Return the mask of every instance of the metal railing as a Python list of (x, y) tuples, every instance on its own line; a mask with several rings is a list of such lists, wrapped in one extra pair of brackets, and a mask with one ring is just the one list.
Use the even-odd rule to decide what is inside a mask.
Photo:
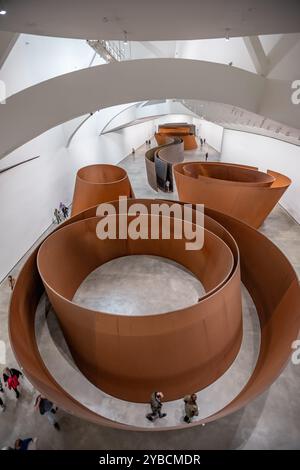
[(97, 53), (107, 62), (118, 62), (126, 60), (126, 52), (125, 45), (123, 41), (116, 41), (94, 40), (87, 40), (87, 42), (95, 51)]

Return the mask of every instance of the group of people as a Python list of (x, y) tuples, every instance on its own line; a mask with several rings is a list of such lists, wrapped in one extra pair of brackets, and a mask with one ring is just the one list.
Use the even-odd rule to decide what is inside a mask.
[[(150, 421), (154, 421), (158, 418), (163, 418), (168, 415), (162, 412), (162, 405), (163, 407), (162, 401), (164, 397), (163, 393), (160, 391), (158, 392), (153, 392), (150, 399), (151, 413), (146, 414), (146, 418)], [(199, 415), (197, 400), (197, 396), (194, 392), (193, 394), (184, 396), (183, 402), (184, 400), (185, 412), (184, 421), (191, 424), (192, 418)]]
[(66, 205), (61, 202), (59, 206), (59, 209), (55, 208), (54, 211), (54, 222), (58, 224), (62, 222), (64, 220), (68, 218), (69, 213), (69, 209)]
[[(200, 138), (200, 143), (201, 149), (204, 147), (202, 146), (206, 144), (206, 139), (204, 138)], [(205, 157), (205, 161), (208, 161), (208, 156), (209, 156), (207, 151), (206, 150)], [(206, 148), (207, 150), (207, 145)]]
[[(17, 400), (21, 395), (19, 388), (20, 388), (20, 379), (23, 379), (23, 374), (19, 369), (6, 367), (3, 371), (2, 377), (3, 377), (4, 388), (0, 377), (0, 406), (3, 412), (7, 409), (3, 399), (5, 392), (4, 387), (6, 387), (14, 392)], [(58, 408), (50, 401), (45, 397), (39, 394), (35, 400), (34, 409), (41, 415), (46, 417), (50, 424), (54, 426), (55, 429), (59, 431), (60, 427), (55, 416)], [(6, 447), (2, 450), (34, 450), (36, 447), (37, 438), (28, 438), (24, 439), (16, 439), (14, 447)]]
[[(39, 394), (35, 400), (34, 409), (41, 415), (46, 417), (51, 425), (53, 425), (55, 429), (59, 431), (60, 427), (55, 417), (58, 408), (48, 399)], [(14, 391), (17, 399), (21, 398), (19, 388), (20, 384), (19, 379), (24, 377), (23, 376), (22, 372), (17, 369), (6, 367), (3, 372), (3, 379), (5, 386)], [(162, 411), (164, 394), (160, 391), (156, 392), (153, 392), (150, 399), (151, 413), (146, 414), (146, 418), (153, 423), (158, 418), (163, 418), (168, 415)], [(183, 419), (185, 423), (190, 423), (194, 417), (199, 415), (197, 400), (197, 395), (193, 393), (190, 395), (186, 395), (183, 400), (184, 401), (185, 415)], [(18, 438), (15, 442), (14, 447), (5, 447), (1, 450), (36, 450), (37, 437), (30, 437), (22, 439)], [(5, 404), (0, 396), (0, 405), (3, 411), (5, 411)], [(0, 390), (1, 394), (4, 394), (4, 390), (0, 378)]]

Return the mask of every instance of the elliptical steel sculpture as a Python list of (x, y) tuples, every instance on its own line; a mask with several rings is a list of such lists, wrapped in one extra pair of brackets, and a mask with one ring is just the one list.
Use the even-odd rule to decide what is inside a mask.
[(266, 173), (258, 171), (256, 167), (226, 163), (208, 162), (194, 162), (192, 163), (178, 163), (173, 166), (174, 174), (179, 197), (179, 200), (194, 203), (201, 203), (208, 207), (232, 216), (258, 229), (265, 219), (272, 210), (291, 183), (290, 179), (284, 175), (270, 170)]
[(108, 164), (96, 164), (84, 167), (78, 170), (76, 177), (72, 206), (72, 215), (76, 214), (88, 207), (91, 207), (98, 204), (116, 199), (121, 195), (130, 198), (135, 197), (126, 171), (119, 166)]
[[(117, 396), (144, 401), (153, 384), (146, 375), (151, 371), (146, 357), (153, 353), (153, 344), (157, 344), (158, 352), (163, 352), (164, 344), (160, 337), (164, 337), (166, 360), (171, 360), (178, 365), (178, 375), (173, 364), (164, 384), (168, 389), (165, 399), (171, 399), (189, 391), (192, 386), (204, 386), (222, 374), (233, 360), (238, 351), (241, 339), (240, 278), (248, 290), (256, 306), (261, 328), (261, 345), (258, 360), (251, 378), (235, 399), (214, 415), (190, 425), (194, 426), (220, 418), (240, 409), (269, 387), (281, 372), (291, 353), (291, 343), (298, 337), (300, 325), (300, 290), (297, 276), (290, 263), (280, 250), (262, 234), (242, 221), (210, 208), (206, 208), (204, 225), (207, 241), (202, 254), (183, 250), (178, 240), (168, 240), (171, 246), (168, 256), (163, 240), (109, 241), (104, 250), (94, 240), (97, 206), (84, 209), (60, 226), (29, 257), (22, 269), (16, 283), (11, 300), (9, 320), (10, 339), (16, 357), (30, 381), (38, 390), (66, 410), (84, 419), (107, 426), (136, 430), (146, 430), (109, 420), (90, 410), (70, 396), (53, 378), (43, 363), (36, 344), (34, 325), (37, 304), (45, 287), (56, 311), (75, 361), (88, 378)], [(142, 254), (164, 254), (187, 267), (199, 277), (206, 288), (206, 293), (197, 304), (184, 310), (150, 317), (131, 317), (130, 325), (121, 317), (89, 311), (73, 304), (71, 300), (74, 290), (89, 272), (106, 260), (134, 252)], [(192, 370), (185, 368), (185, 360), (177, 356), (172, 343), (184, 346), (186, 354), (198, 352)], [(85, 360), (94, 354), (105, 353), (108, 362), (106, 371), (99, 362), (89, 365)], [(59, 270), (55, 260), (55, 255), (64, 257), (63, 269)], [(135, 394), (131, 391), (136, 379), (144, 381)], [(137, 371), (130, 371), (127, 361), (134, 359)], [(213, 256), (221, 260), (218, 270), (213, 269)], [(162, 357), (161, 372), (166, 370), (165, 358)], [(97, 368), (97, 374), (104, 373), (97, 382), (94, 373)], [(146, 364), (139, 364), (139, 351)], [(156, 200), (141, 200), (148, 206)], [(120, 345), (123, 358), (117, 351), (117, 341)], [(186, 426), (180, 423), (176, 427), (162, 429), (177, 429)], [(194, 384), (188, 377), (195, 373)], [(140, 200), (130, 200), (128, 207)], [(199, 339), (207, 343), (196, 346)], [(155, 427), (149, 430), (154, 432), (163, 428)], [(212, 267), (205, 272), (204, 264)], [(195, 212), (193, 208), (193, 222), (196, 223)], [(212, 346), (213, 350), (207, 351), (206, 345)], [(216, 345), (211, 339), (216, 334)], [(86, 237), (87, 243), (79, 238)], [(112, 357), (109, 347), (112, 343)], [(119, 370), (116, 361), (122, 366)], [(163, 201), (170, 205), (172, 201)]]

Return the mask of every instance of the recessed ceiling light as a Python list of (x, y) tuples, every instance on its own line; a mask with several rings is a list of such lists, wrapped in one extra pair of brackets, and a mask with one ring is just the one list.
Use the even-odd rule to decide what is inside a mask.
[(7, 11), (3, 9), (0, 10), (0, 15), (6, 15)]

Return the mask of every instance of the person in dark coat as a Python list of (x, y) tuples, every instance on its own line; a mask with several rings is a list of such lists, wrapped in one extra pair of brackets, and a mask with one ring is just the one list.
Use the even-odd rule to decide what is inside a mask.
[(3, 372), (3, 379), (6, 387), (7, 385), (10, 390), (12, 389), (15, 392), (17, 400), (20, 396), (20, 393), (18, 389), (19, 385), (20, 385), (19, 380), (20, 377), (24, 378), (22, 372), (17, 369), (13, 368), (10, 368), (6, 367)]
[(60, 430), (60, 427), (56, 420), (54, 416), (57, 410), (53, 403), (46, 398), (41, 396), (42, 395), (38, 395), (34, 406), (36, 410), (38, 410), (40, 414), (46, 416), (50, 424), (54, 426), (56, 430)]
[(36, 450), (36, 446), (37, 438), (27, 438), (25, 439), (17, 439), (15, 442), (15, 450), (25, 451), (28, 450)]
[(190, 423), (193, 417), (198, 415), (199, 414), (197, 402), (197, 396), (194, 392), (193, 394), (185, 396), (184, 398), (185, 408), (185, 413), (184, 420), (186, 423)]
[(162, 418), (166, 416), (167, 416), (167, 414), (161, 412), (162, 406), (162, 400), (164, 396), (162, 392), (153, 392), (151, 396), (150, 403), (151, 408), (152, 412), (146, 415), (147, 419), (151, 421), (153, 421), (158, 418), (156, 417)]
[(13, 278), (10, 274), (8, 277), (8, 282), (11, 290), (13, 290), (15, 283), (15, 278)]
[(63, 215), (64, 219), (67, 219), (69, 211), (68, 207), (66, 207), (66, 205), (61, 202), (60, 205), (59, 210), (60, 208), (60, 210)]
[[(6, 407), (1, 397), (0, 398), (0, 407), (1, 407), (4, 412)], [(4, 394), (4, 390), (2, 385), (1, 378), (0, 380), (0, 393)]]

